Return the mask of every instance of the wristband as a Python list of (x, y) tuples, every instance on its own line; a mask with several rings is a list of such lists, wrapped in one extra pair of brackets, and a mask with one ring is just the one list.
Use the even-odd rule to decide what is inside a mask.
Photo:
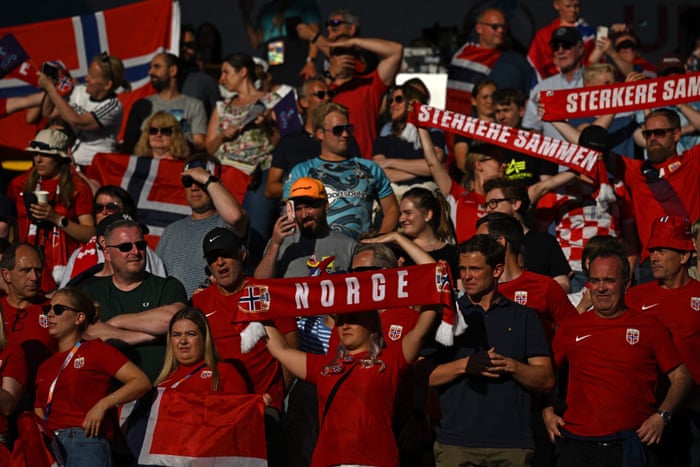
[(310, 44), (315, 44), (316, 40), (317, 41), (321, 34), (320, 30), (319, 32), (317, 32), (315, 36), (314, 36), (310, 42), (312, 43)]
[(211, 183), (217, 183), (221, 180), (220, 179), (213, 175), (210, 175), (209, 177), (203, 186), (203, 187), (205, 190), (206, 191)]

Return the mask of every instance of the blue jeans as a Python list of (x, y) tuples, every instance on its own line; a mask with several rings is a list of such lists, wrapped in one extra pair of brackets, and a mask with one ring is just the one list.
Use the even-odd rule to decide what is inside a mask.
[(111, 456), (109, 442), (105, 437), (88, 438), (84, 434), (84, 430), (78, 427), (56, 430), (54, 433), (64, 452), (66, 467), (111, 467)]

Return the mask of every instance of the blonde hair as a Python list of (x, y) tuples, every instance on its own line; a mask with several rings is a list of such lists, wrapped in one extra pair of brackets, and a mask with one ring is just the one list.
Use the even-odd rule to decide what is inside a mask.
[(586, 67), (583, 72), (583, 81), (584, 85), (588, 84), (595, 76), (601, 74), (605, 73), (609, 73), (614, 76), (615, 71), (612, 65), (608, 63), (595, 63), (597, 64), (592, 64)]
[(175, 371), (179, 368), (180, 364), (175, 357), (172, 349), (171, 340), (172, 329), (175, 323), (182, 320), (188, 320), (196, 325), (200, 333), (204, 338), (204, 360), (212, 372), (212, 378), (211, 389), (214, 391), (218, 390), (219, 374), (217, 364), (220, 359), (214, 345), (210, 327), (205, 315), (200, 309), (191, 306), (187, 306), (173, 315), (169, 324), (165, 358), (163, 368), (154, 383), (155, 387), (164, 381)]
[(97, 55), (93, 58), (93, 62), (97, 64), (105, 78), (112, 81), (112, 91), (115, 92), (120, 87), (125, 91), (131, 90), (131, 84), (126, 80), (125, 73), (125, 69), (122, 60), (105, 52)]
[(189, 156), (190, 152), (188, 143), (182, 127), (174, 116), (168, 112), (162, 111), (158, 111), (150, 116), (145, 123), (139, 139), (134, 148), (134, 154), (140, 156), (149, 157), (153, 157), (153, 152), (150, 146), (149, 137), (149, 128), (154, 125), (160, 128), (167, 127), (173, 127), (173, 132), (171, 138), (171, 143), (169, 148), (171, 156), (179, 160), (184, 160)]

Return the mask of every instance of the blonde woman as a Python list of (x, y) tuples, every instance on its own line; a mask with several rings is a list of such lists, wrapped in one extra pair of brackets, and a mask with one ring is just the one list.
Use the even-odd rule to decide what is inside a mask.
[(181, 125), (173, 115), (168, 112), (162, 111), (158, 111), (149, 117), (146, 121), (140, 137), (134, 149), (134, 154), (138, 156), (152, 157), (156, 159), (184, 160), (190, 155), (190, 148), (184, 132)]

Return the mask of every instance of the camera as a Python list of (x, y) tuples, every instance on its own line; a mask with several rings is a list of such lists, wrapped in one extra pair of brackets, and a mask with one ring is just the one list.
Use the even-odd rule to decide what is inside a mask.
[(59, 74), (60, 70), (58, 67), (47, 62), (43, 62), (45, 63), (42, 63), (41, 71), (50, 78), (56, 82), (59, 78)]

